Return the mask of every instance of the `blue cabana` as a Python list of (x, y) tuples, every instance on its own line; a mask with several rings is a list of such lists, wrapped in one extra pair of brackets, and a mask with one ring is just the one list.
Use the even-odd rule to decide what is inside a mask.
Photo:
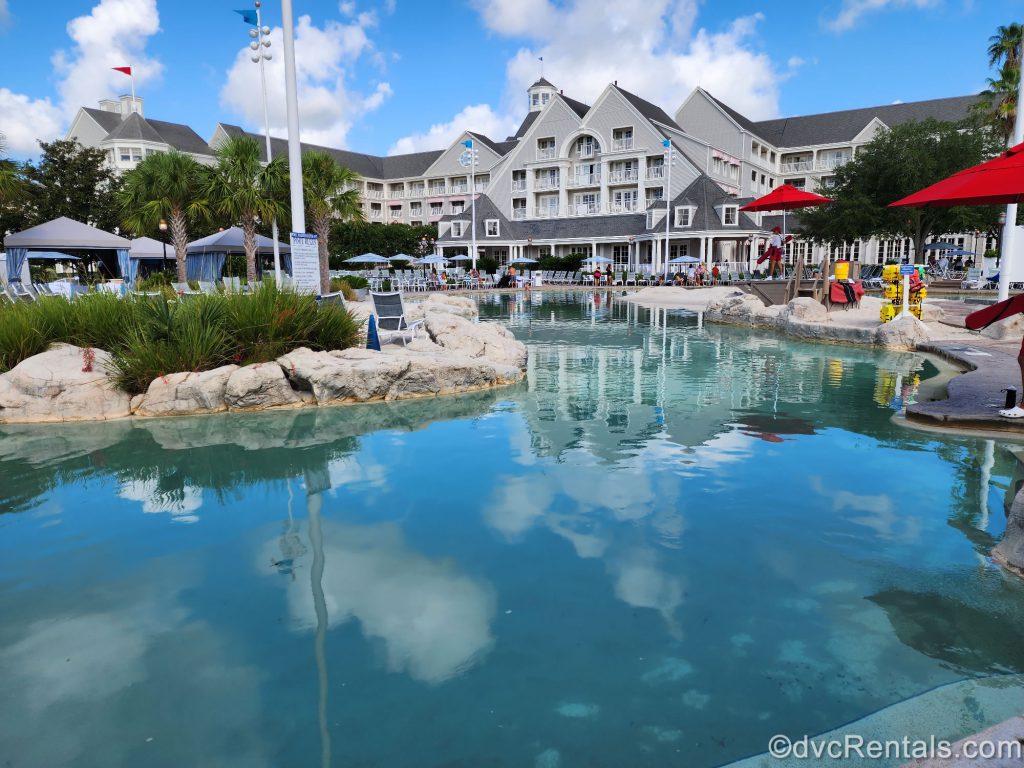
[[(243, 230), (236, 226), (189, 243), (187, 250), (186, 265), (187, 279), (192, 280), (215, 281), (221, 276), (224, 263), (228, 254), (245, 252)], [(257, 234), (257, 255), (261, 256), (273, 253), (273, 240)], [(290, 273), (290, 246), (279, 242), (278, 247), (282, 257), (282, 267)]]
[(83, 253), (115, 252), (124, 280), (130, 284), (134, 280), (132, 270), (128, 268), (130, 241), (116, 235), (66, 217), (61, 217), (5, 237), (3, 242), (6, 253), (6, 263), (9, 282), (21, 282), (22, 265), (36, 253), (51, 254), (44, 258), (52, 258), (54, 252), (67, 256), (79, 256)]

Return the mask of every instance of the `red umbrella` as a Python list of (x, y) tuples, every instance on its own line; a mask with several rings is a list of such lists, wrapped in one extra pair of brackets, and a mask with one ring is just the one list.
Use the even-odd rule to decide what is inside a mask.
[(801, 190), (789, 184), (785, 184), (776, 188), (772, 192), (741, 207), (741, 211), (783, 211), (783, 231), (785, 231), (785, 211), (814, 206), (832, 202), (829, 198)]
[(1024, 202), (1024, 142), (986, 162), (966, 169), (893, 203), (889, 207), (911, 206), (916, 207), (945, 207), (963, 205), (984, 205), (1007, 204)]

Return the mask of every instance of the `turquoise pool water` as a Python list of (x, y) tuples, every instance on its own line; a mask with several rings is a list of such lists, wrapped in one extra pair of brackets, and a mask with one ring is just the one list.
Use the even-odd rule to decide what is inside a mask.
[[(716, 766), (765, 750), (770, 735), (820, 733), (953, 681), (1024, 672), (1024, 588), (988, 563), (987, 552), (1003, 531), (1006, 505), (1024, 478), (1012, 444), (918, 433), (893, 423), (892, 415), (936, 369), (920, 356), (812, 344), (703, 323), (690, 312), (640, 309), (598, 293), (486, 296), (481, 316), (507, 323), (530, 347), (529, 383), (499, 392), (397, 404), (85, 425), (0, 427), (0, 761), (4, 766), (666, 766)], [(967, 708), (962, 727), (985, 725), (986, 713)]]

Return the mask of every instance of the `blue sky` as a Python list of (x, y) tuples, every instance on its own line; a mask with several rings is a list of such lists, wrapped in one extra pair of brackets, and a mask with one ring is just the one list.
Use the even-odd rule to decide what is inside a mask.
[[(996, 26), (1024, 18), (1020, 0), (825, 0), (821, 2), (650, 0), (640, 3), (591, 0), (296, 0), (304, 138), (373, 153), (444, 147), (464, 127), (502, 138), (514, 129), (525, 109), (525, 87), (541, 72), (537, 56), (545, 57), (545, 75), (572, 96), (590, 102), (610, 79), (662, 105), (671, 115), (697, 83), (754, 118), (798, 114), (977, 92), (989, 75), (984, 48)], [(187, 123), (208, 139), (218, 120), (262, 128), (257, 69), (246, 57), (247, 27), (231, 9), (253, 7), (249, 0), (0, 0), (0, 43), (5, 63), (0, 80), (0, 128), (14, 157), (33, 155), (34, 138), (62, 135), (77, 107), (128, 89), (128, 80), (108, 67), (130, 63), (138, 69), (137, 88), (149, 117)], [(274, 133), (284, 132), (279, 30), (275, 29), (275, 58), (270, 73)], [(280, 25), (280, 0), (264, 0), (265, 24)]]

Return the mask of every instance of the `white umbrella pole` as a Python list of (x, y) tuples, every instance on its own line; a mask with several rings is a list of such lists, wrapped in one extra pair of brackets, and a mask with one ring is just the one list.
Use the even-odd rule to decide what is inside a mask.
[[(1010, 280), (1010, 263), (1014, 256), (1016, 233), (1017, 203), (1007, 205), (1005, 214), (1006, 219), (1001, 240), (1001, 253), (998, 292), (998, 300), (1005, 300), (1008, 296)], [(1009, 143), (1010, 148), (1019, 144), (1024, 140), (1024, 109), (1019, 105), (1024, 105), (1024, 77), (1020, 77), (1014, 132)]]

